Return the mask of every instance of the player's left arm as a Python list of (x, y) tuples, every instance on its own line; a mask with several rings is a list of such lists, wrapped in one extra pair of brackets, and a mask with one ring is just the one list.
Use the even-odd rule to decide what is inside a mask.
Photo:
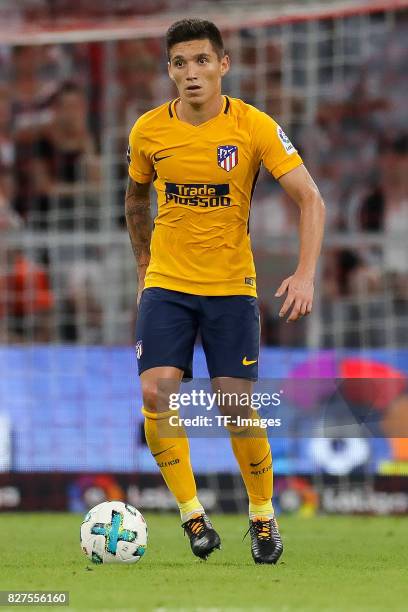
[(314, 284), (315, 273), (323, 237), (325, 213), (325, 205), (316, 184), (303, 164), (279, 177), (280, 185), (294, 202), (298, 205), (300, 212), (299, 234), (300, 242), (299, 258), (298, 265), (294, 274), (284, 280), (276, 292), (276, 297), (282, 297), (286, 292), (286, 298), (279, 313), (279, 317), (284, 317), (292, 306), (287, 322), (295, 321), (311, 312), (313, 304)]

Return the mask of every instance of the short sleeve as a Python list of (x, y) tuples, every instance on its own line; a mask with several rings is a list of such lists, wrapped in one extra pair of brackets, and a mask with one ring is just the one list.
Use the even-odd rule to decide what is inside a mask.
[(296, 149), (280, 126), (268, 115), (254, 108), (253, 142), (257, 154), (267, 170), (277, 179), (297, 167), (301, 165), (303, 161)]
[(144, 139), (137, 122), (130, 132), (129, 141), (127, 152), (128, 169), (129, 175), (133, 180), (139, 183), (145, 183), (150, 182), (154, 174), (154, 170), (150, 159), (143, 148)]

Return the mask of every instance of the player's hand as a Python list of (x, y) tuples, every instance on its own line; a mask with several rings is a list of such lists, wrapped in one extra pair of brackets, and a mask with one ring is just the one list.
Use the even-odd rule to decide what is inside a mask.
[(139, 288), (137, 294), (137, 307), (139, 307), (140, 302), (142, 294), (144, 287), (143, 285), (141, 288), (139, 284)]
[(293, 305), (290, 315), (286, 322), (295, 321), (311, 313), (313, 303), (314, 285), (314, 281), (294, 274), (283, 281), (275, 294), (276, 297), (280, 297), (287, 293), (286, 298), (279, 312), (279, 317), (284, 317), (288, 312)]
[(139, 308), (141, 298), (144, 288), (144, 286), (145, 282), (144, 275), (141, 278), (140, 276), (138, 281), (137, 300), (137, 308)]
[(139, 264), (138, 269), (138, 280), (137, 303), (137, 307), (139, 307), (140, 302), (143, 290), (144, 290), (145, 282), (145, 278), (147, 266), (147, 264)]
[(138, 283), (137, 300), (137, 308), (139, 308), (141, 297), (144, 289), (145, 281), (144, 274), (143, 277), (139, 277)]

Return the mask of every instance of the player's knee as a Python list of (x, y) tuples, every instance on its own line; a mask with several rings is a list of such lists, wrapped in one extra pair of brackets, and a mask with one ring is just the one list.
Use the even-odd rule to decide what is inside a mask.
[(241, 417), (235, 413), (232, 415), (224, 414), (225, 419), (224, 424), (225, 427), (231, 436), (238, 436), (246, 433), (250, 428), (250, 424), (246, 421), (242, 422), (242, 417)]
[(143, 405), (145, 409), (150, 412), (157, 412), (158, 408), (158, 390), (157, 383), (153, 382), (147, 382), (142, 385)]
[(229, 433), (231, 437), (237, 437), (241, 436), (244, 437), (245, 435), (249, 435), (250, 431), (250, 427), (247, 425), (243, 426), (239, 426), (231, 424), (226, 424), (226, 426), (225, 426)]

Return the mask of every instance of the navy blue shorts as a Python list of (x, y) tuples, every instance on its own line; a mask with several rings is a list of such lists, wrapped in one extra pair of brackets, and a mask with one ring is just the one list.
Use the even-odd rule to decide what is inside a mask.
[(258, 374), (259, 340), (260, 336), (259, 310), (257, 298), (242, 295), (224, 296), (200, 296), (159, 288), (148, 288), (143, 291), (140, 303), (136, 328), (136, 352), (138, 361), (139, 375), (150, 368), (162, 366), (173, 366), (184, 371), (183, 380), (189, 380), (193, 377), (192, 366), (194, 345), (199, 331), (210, 377), (236, 377), (256, 381)]

